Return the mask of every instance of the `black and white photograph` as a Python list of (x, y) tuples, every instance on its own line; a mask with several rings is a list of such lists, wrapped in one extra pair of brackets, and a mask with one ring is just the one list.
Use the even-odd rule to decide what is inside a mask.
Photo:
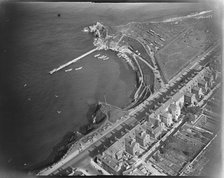
[(0, 178), (70, 177), (84, 176), (119, 177), (126, 176), (130, 177), (183, 176), (192, 177), (197, 176), (211, 178), (223, 178), (223, 123), (222, 119), (223, 103), (222, 87), (223, 55), (223, 22), (224, 2), (220, 0), (158, 0), (138, 1), (132, 0), (122, 1), (57, 1), (1, 0), (0, 6)]

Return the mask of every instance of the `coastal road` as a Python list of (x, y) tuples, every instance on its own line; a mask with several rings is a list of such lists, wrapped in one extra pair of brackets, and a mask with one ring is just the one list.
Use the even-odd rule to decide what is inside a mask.
[(151, 68), (153, 71), (156, 78), (160, 80), (158, 81), (161, 81), (161, 84), (163, 88), (166, 82), (167, 84), (167, 82), (164, 76), (163, 75), (162, 70), (161, 72), (160, 67), (155, 59), (154, 53), (153, 53), (148, 45), (144, 43), (145, 42), (138, 39), (136, 39), (143, 47), (148, 55), (151, 59), (152, 63), (153, 63), (154, 67), (152, 67), (144, 58), (144, 62), (148, 64), (145, 64), (150, 67), (151, 66), (152, 68)]
[[(166, 91), (167, 92), (161, 93), (161, 95), (160, 96), (151, 100), (150, 104), (147, 104), (143, 107), (147, 107), (144, 110), (136, 112), (133, 111), (133, 116), (134, 114), (136, 118), (139, 119), (143, 118), (146, 114), (152, 112), (150, 111), (151, 109), (154, 113), (155, 109), (152, 108), (156, 105), (160, 107), (162, 104), (169, 100), (170, 96), (171, 97), (181, 88), (187, 83), (196, 75), (197, 75), (198, 71), (192, 68), (191, 69), (186, 75), (182, 75), (182, 78), (178, 81), (175, 84), (173, 81), (173, 85), (169, 87)], [(205, 53), (203, 56), (204, 59), (199, 62), (200, 65), (204, 66), (212, 60), (212, 56), (215, 55), (216, 52), (218, 52), (217, 47), (216, 45), (215, 47)], [(207, 55), (208, 54), (210, 55)]]
[(143, 84), (144, 78), (144, 76), (141, 68), (136, 58), (136, 55), (134, 54), (132, 54), (135, 61), (137, 65), (140, 72), (141, 77), (140, 80), (140, 85), (134, 95), (134, 100), (136, 101), (137, 100), (139, 96), (139, 92), (141, 89)]
[(66, 157), (62, 160), (47, 168), (41, 171), (37, 174), (38, 176), (41, 175), (48, 175), (53, 173), (58, 169), (60, 169), (64, 165), (73, 159), (75, 159), (77, 161), (75, 158), (78, 156), (78, 159), (80, 158), (81, 160), (82, 156), (86, 155), (86, 151), (98, 141), (103, 138), (109, 133), (111, 132), (117, 127), (123, 123), (131, 117), (129, 116), (125, 116), (127, 117), (124, 117), (116, 122), (112, 127), (107, 130), (104, 134), (100, 135), (99, 139), (93, 142), (85, 148), (84, 149), (84, 150), (78, 153), (78, 155), (77, 154), (76, 152), (72, 153)]
[(131, 35), (125, 35), (128, 37), (138, 41), (143, 47), (148, 55), (151, 59), (154, 66), (154, 67), (144, 59), (140, 56), (136, 54), (133, 52), (134, 53), (133, 56), (135, 55), (137, 57), (150, 68), (153, 72), (156, 78), (160, 80), (159, 81), (161, 82), (162, 87), (164, 87), (165, 83), (164, 77), (161, 76), (158, 66), (155, 61), (154, 54), (149, 47), (149, 49), (146, 48), (144, 43), (143, 43), (138, 39), (133, 38)]

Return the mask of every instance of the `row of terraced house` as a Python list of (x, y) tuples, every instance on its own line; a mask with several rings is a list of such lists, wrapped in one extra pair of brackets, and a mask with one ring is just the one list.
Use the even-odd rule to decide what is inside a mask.
[[(96, 157), (96, 162), (102, 169), (110, 174), (115, 175), (119, 175), (123, 174), (123, 172), (128, 170), (132, 167), (133, 163), (137, 162), (139, 158), (153, 146), (160, 138), (175, 122), (179, 122), (181, 113), (181, 110), (184, 105), (192, 106), (196, 106), (198, 102), (202, 100), (203, 96), (206, 95), (213, 86), (215, 80), (219, 77), (216, 73), (208, 67), (206, 67), (200, 71), (184, 86), (166, 102), (154, 112), (152, 114), (145, 116), (147, 117), (146, 121), (137, 125), (133, 128), (101, 154)], [(139, 169), (138, 172), (139, 175), (143, 175)]]

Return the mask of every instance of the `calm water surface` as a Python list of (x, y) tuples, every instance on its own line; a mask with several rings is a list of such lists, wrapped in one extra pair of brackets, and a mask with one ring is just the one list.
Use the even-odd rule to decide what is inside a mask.
[[(93, 40), (92, 36), (81, 31), (83, 27), (96, 22), (99, 18), (97, 14), (83, 14), (84, 9), (75, 7), (52, 5), (43, 6), (39, 4), (35, 7), (31, 4), (27, 5), (17, 5), (13, 14), (10, 18), (11, 32), (8, 40), (7, 59), (5, 66), (7, 77), (4, 81), (4, 97), (6, 105), (4, 107), (4, 123), (7, 136), (4, 139), (3, 152), (7, 161), (12, 165), (23, 167), (24, 163), (31, 164), (35, 164), (44, 160), (51, 153), (52, 149), (62, 138), (67, 132), (77, 129), (88, 121), (86, 116), (90, 105), (104, 100), (104, 95), (109, 103), (122, 107), (128, 104), (131, 100), (130, 96), (135, 87), (135, 76), (133, 72), (117, 58), (115, 53), (111, 51), (101, 51), (96, 53), (104, 54), (108, 56), (110, 60), (104, 61), (94, 58), (95, 53), (84, 58), (80, 61), (68, 67), (74, 69), (70, 72), (60, 71), (51, 76), (47, 73), (54, 68), (94, 48), (92, 44)], [(82, 70), (75, 71), (75, 68), (82, 66)], [(57, 17), (57, 13), (61, 13), (61, 18)], [(57, 111), (62, 111), (59, 115)]]

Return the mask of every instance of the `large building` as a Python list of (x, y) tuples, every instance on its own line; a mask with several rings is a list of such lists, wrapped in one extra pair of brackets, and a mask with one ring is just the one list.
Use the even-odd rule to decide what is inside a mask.
[(211, 75), (211, 73), (205, 73), (204, 76), (205, 81), (208, 83), (208, 87), (214, 86), (213, 85), (214, 79), (214, 75)]
[(178, 121), (178, 119), (181, 113), (181, 109), (180, 104), (176, 104), (175, 102), (173, 103), (171, 103), (168, 110), (169, 112), (169, 114), (170, 112), (174, 121)]
[(188, 105), (193, 105), (191, 104), (195, 105), (197, 102), (197, 100), (195, 94), (194, 94), (190, 92), (186, 92), (184, 95), (184, 103)]
[(160, 118), (163, 123), (166, 123), (164, 124), (168, 127), (171, 126), (172, 122), (173, 124), (172, 119), (172, 114), (167, 111), (168, 112), (163, 112), (165, 113), (160, 114)]
[(158, 115), (153, 114), (149, 116), (147, 122), (148, 120), (147, 125), (149, 127), (153, 127), (151, 128), (158, 126), (160, 118), (160, 116)]
[(108, 155), (104, 153), (101, 155), (97, 156), (97, 163), (100, 164), (101, 167), (109, 173), (113, 175), (120, 175), (122, 170), (122, 162), (120, 162), (114, 159)]
[(142, 171), (137, 168), (132, 168), (123, 172), (123, 175), (129, 175), (134, 176), (132, 175), (141, 176), (145, 176), (146, 174)]
[(136, 142), (137, 142), (141, 145), (139, 146), (145, 147), (149, 144), (151, 144), (150, 139), (149, 133), (148, 135), (145, 130), (143, 128), (139, 128), (135, 130), (135, 134), (136, 138), (135, 136)]
[(104, 152), (109, 155), (113, 158), (117, 160), (118, 160), (122, 159), (124, 148), (125, 150), (124, 144), (122, 140), (118, 141), (115, 143)]
[(147, 127), (147, 123), (146, 126), (146, 131), (150, 136), (151, 137), (154, 139), (156, 139), (161, 135), (163, 130), (164, 130), (164, 128), (161, 122), (160, 124), (159, 124), (155, 127), (154, 128), (150, 127)]
[(184, 106), (184, 97), (183, 93), (176, 93), (172, 98), (172, 99), (180, 109)]
[(139, 150), (139, 143), (137, 143), (135, 139), (130, 137), (126, 137), (125, 140), (125, 151), (133, 156), (137, 155), (136, 154)]
[(208, 84), (205, 80), (201, 79), (199, 79), (198, 82), (198, 87), (202, 88), (202, 92), (205, 94), (207, 92), (208, 88)]
[(201, 99), (203, 94), (202, 89), (197, 86), (193, 86), (193, 88), (191, 90), (192, 93), (195, 94), (197, 101), (201, 101), (199, 100)]

